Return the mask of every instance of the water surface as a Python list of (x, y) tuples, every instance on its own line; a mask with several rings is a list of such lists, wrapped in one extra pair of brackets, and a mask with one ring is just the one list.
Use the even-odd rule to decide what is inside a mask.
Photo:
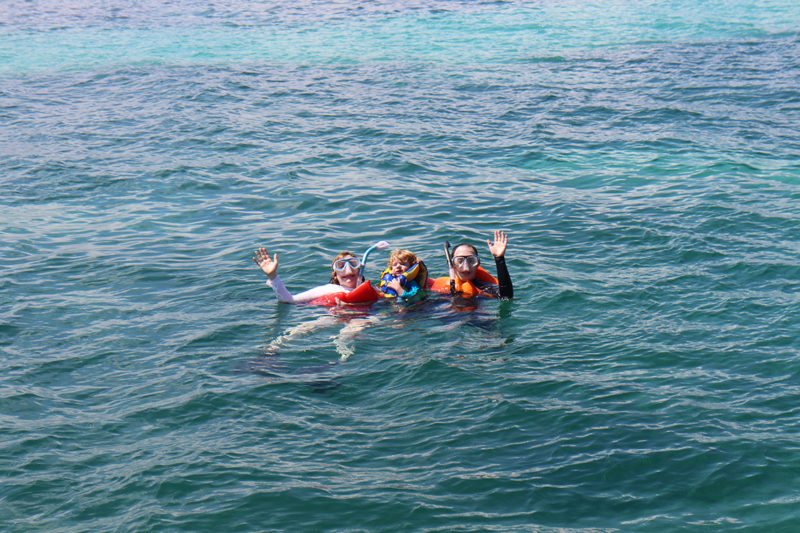
[[(799, 7), (792, 2), (412, 2), (326, 3), (312, 2), (108, 3), (7, 2), (0, 16), (0, 415), (2, 422), (0, 516), (3, 531), (249, 531), (272, 530), (536, 531), (793, 530), (800, 524), (798, 373), (800, 142)], [(279, 305), (250, 257), (257, 246), (279, 252), (282, 279), (295, 292), (327, 280), (330, 258), (343, 248), (360, 252), (379, 239), (417, 251), (435, 274), (445, 274), (442, 242), (473, 241), (491, 267), (484, 242), (497, 227), (512, 235), (507, 258), (517, 298), (463, 312), (436, 298), (413, 310), (379, 305), (369, 313), (376, 323), (352, 340), (353, 356), (341, 363), (334, 340), (345, 321), (284, 344), (276, 362), (263, 358), (264, 347), (288, 329), (319, 318), (325, 309)], [(387, 257), (375, 254), (367, 273), (376, 278)]]

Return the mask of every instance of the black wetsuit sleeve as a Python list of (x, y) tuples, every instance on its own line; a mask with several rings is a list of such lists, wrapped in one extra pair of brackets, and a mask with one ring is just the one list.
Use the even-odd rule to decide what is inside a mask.
[(496, 268), (497, 272), (497, 277), (499, 284), (499, 288), (498, 290), (500, 298), (513, 298), (513, 288), (512, 283), (505, 261), (504, 257), (495, 257)]

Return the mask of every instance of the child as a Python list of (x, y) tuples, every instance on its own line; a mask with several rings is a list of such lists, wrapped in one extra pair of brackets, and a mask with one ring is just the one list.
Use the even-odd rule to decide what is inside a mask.
[(390, 256), (388, 268), (382, 272), (379, 290), (387, 297), (396, 296), (408, 301), (421, 294), (422, 290), (426, 285), (428, 276), (427, 269), (422, 261), (413, 253), (407, 250), (394, 250)]

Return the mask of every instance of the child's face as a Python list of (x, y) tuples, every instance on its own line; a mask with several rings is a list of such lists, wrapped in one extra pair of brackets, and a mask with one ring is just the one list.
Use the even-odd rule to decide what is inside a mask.
[(411, 266), (411, 264), (405, 261), (402, 261), (398, 259), (393, 259), (391, 262), (390, 270), (393, 276), (398, 276), (406, 272)]

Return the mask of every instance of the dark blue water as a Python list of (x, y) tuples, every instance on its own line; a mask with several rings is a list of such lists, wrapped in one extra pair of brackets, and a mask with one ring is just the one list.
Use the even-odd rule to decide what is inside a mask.
[[(0, 520), (2, 531), (552, 531), (794, 531), (800, 524), (800, 389), (798, 323), (800, 312), (800, 136), (800, 8), (789, 2), (568, 3), (516, 2), (294, 3), (247, 2), (104, 4), (7, 1), (0, 13)], [(442, 243), (468, 240), (488, 259), (485, 243), (495, 228), (510, 232), (507, 259), (517, 297), (463, 311), (436, 297), (409, 309), (384, 303), (357, 317), (332, 315), (322, 308), (280, 305), (251, 258), (256, 246), (279, 252), (281, 277), (293, 292), (327, 281), (331, 257), (344, 248), (360, 253), (381, 238), (419, 253), (435, 276), (446, 274)], [(277, 355), (264, 356), (275, 339), (309, 323), (317, 326), (282, 343)], [(376, 251), (366, 273), (375, 280), (388, 256)], [(368, 324), (349, 333), (354, 318)]]

